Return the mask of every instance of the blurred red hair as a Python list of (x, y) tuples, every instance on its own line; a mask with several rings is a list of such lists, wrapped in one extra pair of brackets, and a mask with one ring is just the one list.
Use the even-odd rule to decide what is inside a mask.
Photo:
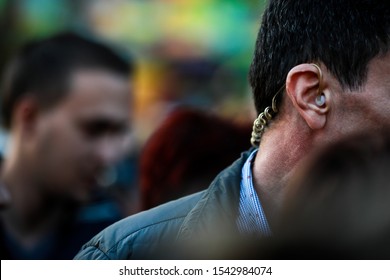
[(140, 163), (140, 177), (142, 208), (148, 209), (170, 200), (207, 188), (217, 174), (239, 157), (240, 153), (248, 149), (250, 145), (251, 124), (236, 124), (231, 121), (203, 111), (191, 108), (180, 108), (171, 112), (146, 143), (141, 154)]

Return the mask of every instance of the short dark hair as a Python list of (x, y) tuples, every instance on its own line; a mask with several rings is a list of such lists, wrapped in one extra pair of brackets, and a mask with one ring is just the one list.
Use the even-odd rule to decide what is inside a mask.
[(128, 76), (132, 74), (133, 70), (133, 66), (130, 56), (125, 56), (115, 49), (91, 37), (84, 36), (75, 32), (65, 31), (44, 39), (32, 41), (23, 46), (6, 68), (3, 77), (1, 95), (1, 110), (2, 124), (6, 129), (10, 129), (13, 109), (19, 100), (27, 94), (33, 94), (42, 106), (50, 107), (54, 105), (66, 95), (69, 85), (69, 80), (70, 76), (74, 71), (86, 69), (103, 69)]
[(325, 1), (303, 0), (270, 0), (262, 18), (262, 24), (258, 34), (254, 55), (249, 75), (249, 79), (253, 91), (256, 109), (260, 113), (271, 104), (273, 96), (285, 83), (286, 77), (290, 69), (299, 64), (317, 62), (323, 63), (338, 80), (343, 88), (356, 89), (363, 85), (366, 79), (368, 62), (378, 55), (387, 53), (389, 49), (390, 21), (390, 2), (386, 0), (329, 0)]

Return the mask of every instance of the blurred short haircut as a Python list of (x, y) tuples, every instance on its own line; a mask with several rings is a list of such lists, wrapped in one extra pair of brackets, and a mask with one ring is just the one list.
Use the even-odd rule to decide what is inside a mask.
[(36, 40), (28, 43), (22, 47), (6, 68), (2, 79), (1, 98), (1, 115), (3, 127), (10, 130), (12, 122), (12, 112), (19, 100), (25, 96), (33, 96), (43, 108), (51, 107), (57, 104), (67, 93), (69, 89), (71, 76), (75, 71), (96, 69), (101, 70), (107, 70), (111, 72), (126, 76), (130, 76), (133, 71), (133, 62), (129, 56), (125, 56), (115, 49), (94, 39), (72, 32), (63, 32), (41, 40)]

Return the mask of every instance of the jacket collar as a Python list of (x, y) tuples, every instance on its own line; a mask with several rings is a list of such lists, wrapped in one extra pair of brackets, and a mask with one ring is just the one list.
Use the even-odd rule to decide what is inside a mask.
[(214, 180), (205, 192), (200, 200), (186, 217), (179, 231), (178, 236), (178, 240), (192, 240), (195, 238), (207, 237), (209, 239), (213, 237), (219, 239), (227, 234), (238, 234), (238, 230), (236, 225), (236, 221), (238, 213), (241, 175), (241, 171), (243, 166), (253, 149), (243, 153), (240, 158), (229, 167), (222, 171)]

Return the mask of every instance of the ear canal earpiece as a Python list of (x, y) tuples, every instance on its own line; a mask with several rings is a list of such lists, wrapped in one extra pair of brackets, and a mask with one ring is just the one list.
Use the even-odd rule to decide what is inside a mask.
[(317, 106), (323, 106), (325, 104), (326, 100), (325, 96), (324, 94), (320, 94), (322, 95), (318, 95), (315, 99), (315, 102)]
[[(278, 109), (276, 105), (276, 99), (279, 93), (283, 92), (286, 86), (284, 83), (283, 86), (277, 91), (272, 100), (272, 105), (267, 107), (254, 121), (253, 126), (251, 137), (251, 142), (252, 146), (257, 147), (259, 146), (262, 135), (265, 129), (268, 124), (278, 112)], [(323, 76), (321, 68), (316, 64), (310, 64), (317, 69), (318, 73), (319, 82), (318, 89), (318, 93), (321, 93), (315, 98), (315, 102), (317, 106), (322, 107), (326, 104), (326, 96), (322, 93), (323, 88)], [(328, 107), (327, 106), (321, 109), (327, 111)]]

